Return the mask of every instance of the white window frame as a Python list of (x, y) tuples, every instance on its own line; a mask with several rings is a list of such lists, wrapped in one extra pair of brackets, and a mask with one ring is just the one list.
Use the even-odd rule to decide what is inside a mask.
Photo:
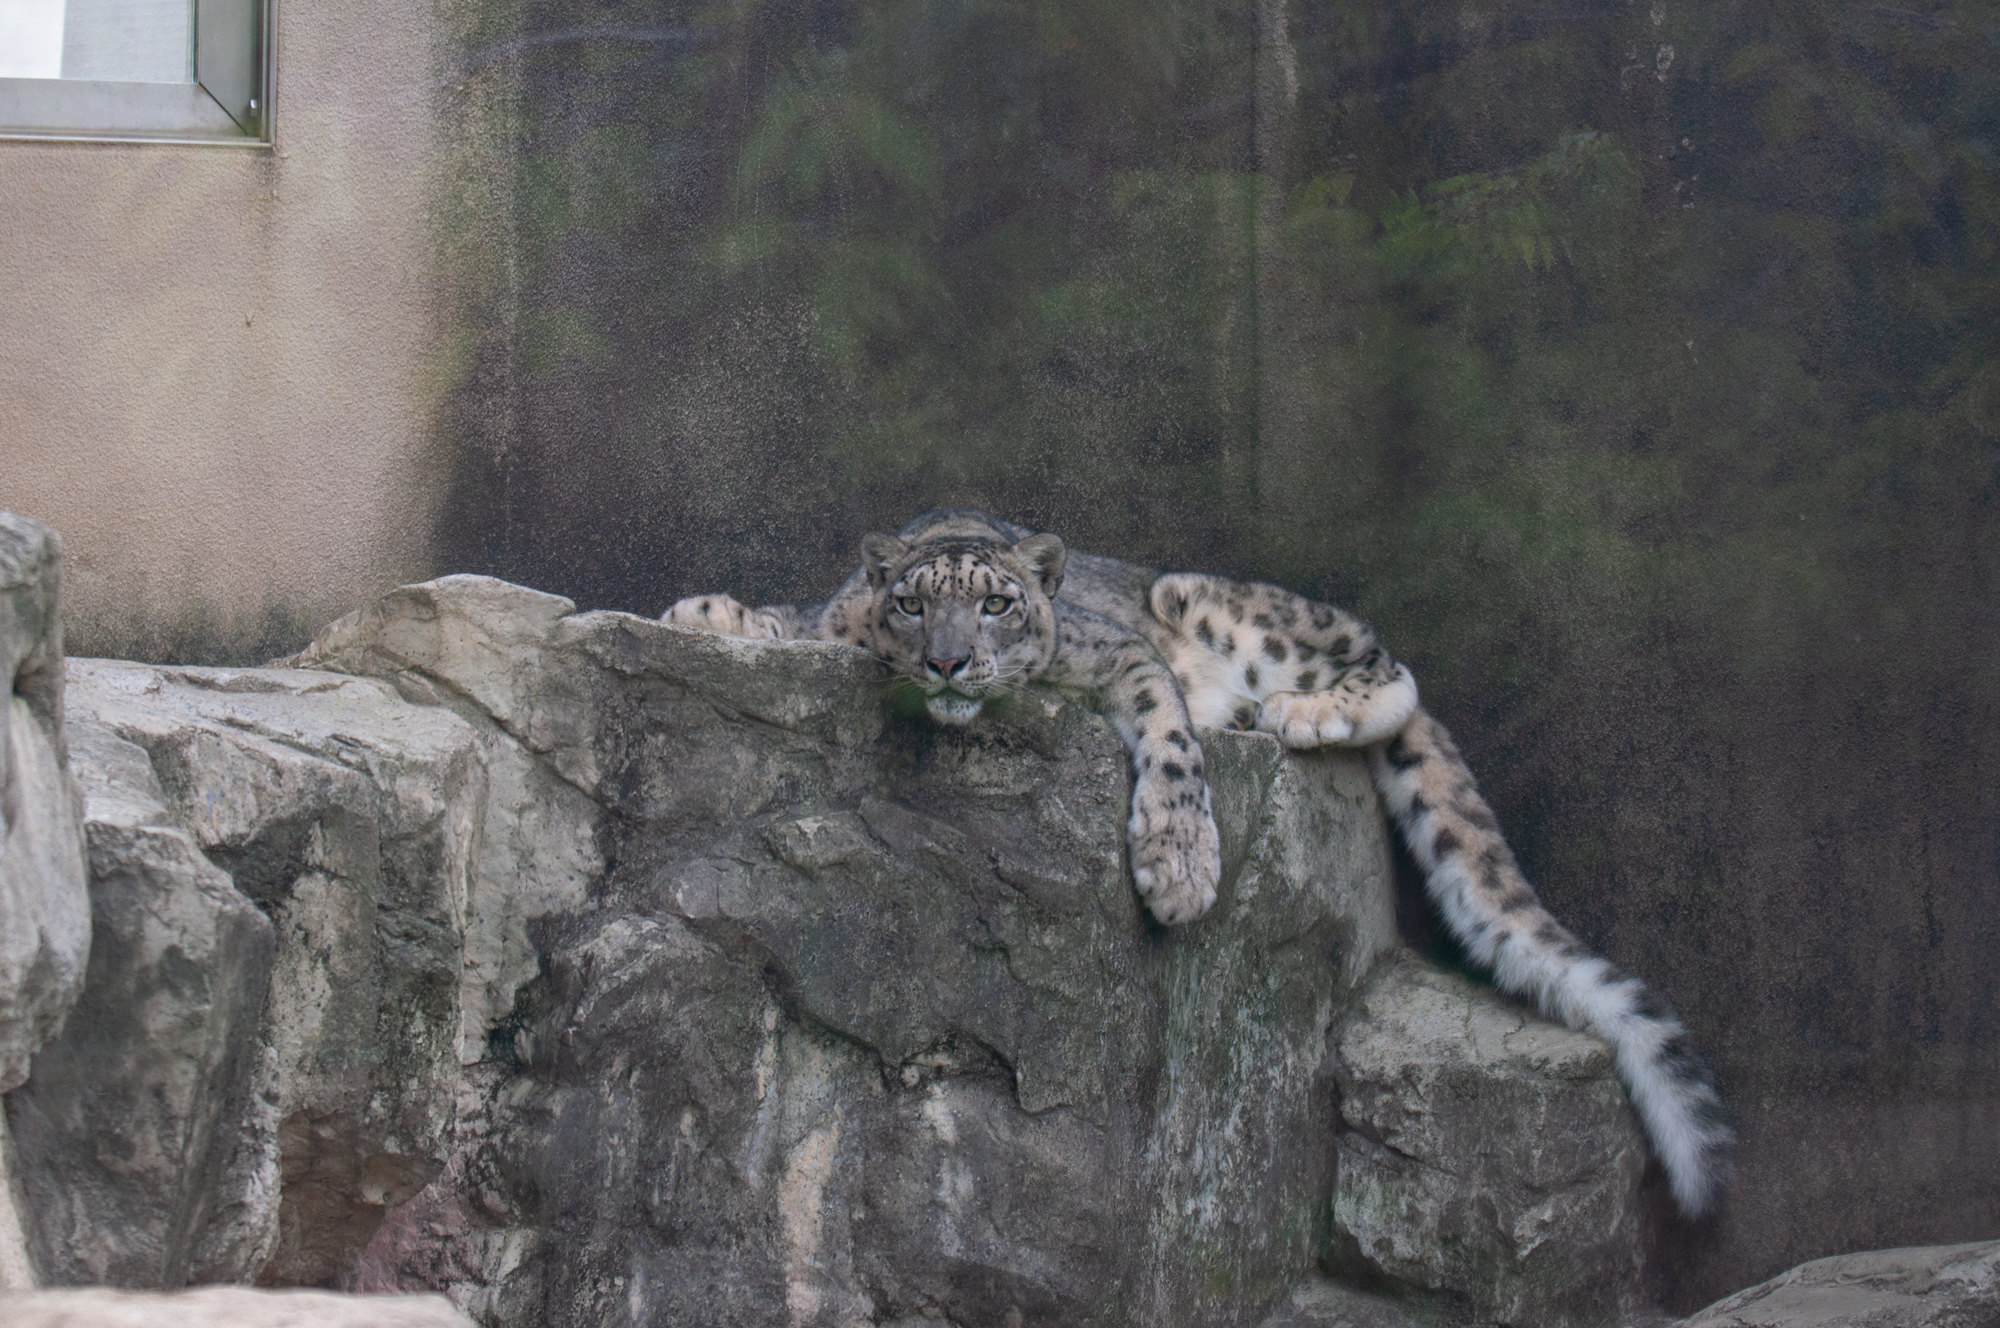
[(253, 148), (270, 146), (275, 58), (273, 0), (190, 0), (194, 36), (193, 83), (161, 83), (39, 78), (0, 78), (0, 139), (195, 143)]

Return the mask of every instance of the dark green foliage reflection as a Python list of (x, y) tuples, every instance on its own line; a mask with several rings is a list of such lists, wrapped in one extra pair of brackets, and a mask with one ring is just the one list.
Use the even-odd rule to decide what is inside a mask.
[[(1351, 605), (1378, 623), (1479, 769), (1532, 877), (1593, 942), (1657, 980), (1711, 1050), (1746, 1117), (1744, 1243), (1688, 1252), (1676, 1295), (1700, 1298), (1833, 1248), (1979, 1237), (2000, 1224), (1990, 1147), (1976, 1183), (1921, 1147), (1823, 1166), (1806, 1142), (1829, 1101), (1909, 1135), (1884, 1095), (1926, 1105), (1950, 1134), (2000, 1095), (1991, 884), (2000, 872), (2000, 523), (2000, 9), (1971, 0), (1904, 7), (1797, 0), (1310, 4), (1105, 0), (643, 5), (552, 1), (484, 21), (470, 78), (497, 87), (514, 145), (509, 252), (463, 259), (488, 337), (470, 349), (451, 415), (463, 445), (453, 564), (650, 614), (685, 592), (796, 599), (831, 589), (861, 533), (940, 504), (982, 504), (1107, 554), (1273, 579)], [(1879, 1199), (1834, 1201), (1856, 1165)]]

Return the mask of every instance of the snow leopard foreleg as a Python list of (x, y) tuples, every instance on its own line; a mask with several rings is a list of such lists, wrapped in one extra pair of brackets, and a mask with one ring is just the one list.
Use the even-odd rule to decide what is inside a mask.
[(1134, 883), (1156, 918), (1168, 926), (1193, 920), (1213, 905), (1221, 873), (1219, 837), (1213, 818), (1204, 760), (1180, 687), (1149, 641), (1100, 615), (1057, 601), (1058, 645), (1045, 678), (1056, 685), (1080, 687), (1094, 692), (1127, 746), (1134, 772), (1128, 837)]
[(662, 614), (662, 620), (673, 625), (700, 629), (743, 638), (788, 640), (813, 638), (816, 634), (816, 611), (785, 605), (750, 608), (724, 593), (682, 598)]

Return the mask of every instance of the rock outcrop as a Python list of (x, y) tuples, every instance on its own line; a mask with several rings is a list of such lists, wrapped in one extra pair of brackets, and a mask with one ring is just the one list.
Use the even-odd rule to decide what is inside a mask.
[[(51, 1279), (138, 1287), (262, 1277), (286, 1284), (318, 1284), (349, 1266), (389, 1205), (415, 1194), (439, 1169), (451, 1124), (458, 1065), (461, 903), (485, 785), (473, 733), (448, 711), (405, 703), (383, 683), (281, 670), (177, 670), (99, 661), (72, 661), (69, 705), (86, 776), (95, 902), (110, 949), (94, 949), (89, 1008), (37, 1061), (34, 1076), (11, 1102), (18, 1131), (38, 1141), (24, 1174), (40, 1225), (38, 1256)], [(110, 1103), (119, 1125), (114, 1153), (93, 1113)]]
[(1644, 1275), (1638, 1197), (1646, 1150), (1606, 1044), (1495, 1001), (1491, 992), (1406, 958), (1385, 967), (1335, 1032), (1334, 1075), (1340, 1091), (1341, 1125), (1333, 1221), (1343, 1254), (1360, 1270), (1444, 1294), (1473, 1310), (1479, 1318), (1547, 1328), (1606, 1323), (1639, 1307)]
[[(1115, 733), (1082, 705), (1037, 693), (967, 733), (897, 716), (879, 664), (843, 647), (716, 638), (474, 577), (404, 588), (330, 627), (288, 668), (225, 670), (71, 661), (68, 730), (83, 783), (97, 943), (74, 1015), (9, 1098), (34, 1253), (50, 1280), (165, 1288), (200, 1279), (444, 1293), (484, 1325), (955, 1323), (1217, 1325), (1321, 1321), (1330, 1312), (1562, 1324), (1604, 1317), (1632, 1301), (1640, 1143), (1602, 1047), (1395, 954), (1386, 832), (1361, 760), (1348, 752), (1289, 756), (1261, 734), (1206, 737), (1226, 879), (1213, 914), (1170, 932), (1147, 920), (1124, 866), (1125, 756)], [(1390, 1297), (1300, 1282), (1331, 1251)]]
[[(72, 777), (64, 739), (63, 660), (59, 605), (61, 543), (53, 530), (31, 520), (0, 511), (0, 833), (0, 1094), (20, 1084), (29, 1074), (30, 1058), (58, 1029), (82, 987), (90, 941), (90, 915), (79, 796)], [(15, 1155), (4, 1116), (0, 1118), (0, 1288), (32, 1286), (34, 1277), (16, 1204)]]
[[(145, 753), (83, 715), (72, 715), (68, 738), (84, 792), (91, 875), (92, 939), (87, 984), (63, 1035), (36, 1056), (33, 1076), (8, 1099), (25, 1191), (35, 1214), (33, 1251), (42, 1276), (52, 1283), (176, 1287), (194, 1278), (232, 1280), (269, 1256), (269, 1243), (255, 1221), (230, 1250), (230, 1210), (256, 1191), (231, 1171), (273, 1142), (269, 1125), (245, 1108), (257, 1097), (262, 1019), (272, 962), (272, 926), (211, 862), (169, 812)], [(268, 1156), (263, 1177), (264, 1211), (275, 1214), (276, 1157)]]
[(884, 1322), (942, 1314), (964, 1324), (1252, 1322), (1311, 1262), (1321, 1240), (1333, 1137), (1324, 1030), (1391, 941), (1385, 842), (1361, 763), (1348, 755), (1286, 761), (1268, 738), (1219, 734), (1210, 744), (1230, 888), (1200, 926), (1167, 934), (1145, 922), (1122, 865), (1124, 757), (1118, 738), (1088, 710), (1032, 695), (1011, 716), (962, 735), (889, 715), (877, 664), (840, 646), (732, 641), (613, 614), (555, 615), (548, 599), (466, 578), (408, 589), (325, 633), (306, 660), (391, 678), (407, 696), (431, 689), (532, 751), (602, 809), (603, 870), (585, 902), (535, 920), (545, 970), (519, 993), (461, 1119), (462, 1148), (444, 1177), (386, 1225), (358, 1270), (358, 1285), (443, 1285), (496, 1321), (601, 1322), (612, 1316), (731, 1324)]
[(1307, 1277), (1258, 1328), (1446, 1328), (1459, 1322), (1464, 1310), (1435, 1297), (1396, 1297), (1360, 1289), (1322, 1276)]

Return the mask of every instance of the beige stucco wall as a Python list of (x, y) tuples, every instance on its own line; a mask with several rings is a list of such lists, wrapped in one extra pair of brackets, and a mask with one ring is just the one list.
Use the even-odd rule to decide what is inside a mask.
[(396, 582), (423, 576), (444, 467), (430, 438), (442, 343), (427, 203), (436, 182), (440, 43), (431, 5), (342, 0), (278, 3), (274, 149), (0, 141), (0, 506), (52, 523), (64, 536), (70, 653), (227, 652), (333, 616)]

